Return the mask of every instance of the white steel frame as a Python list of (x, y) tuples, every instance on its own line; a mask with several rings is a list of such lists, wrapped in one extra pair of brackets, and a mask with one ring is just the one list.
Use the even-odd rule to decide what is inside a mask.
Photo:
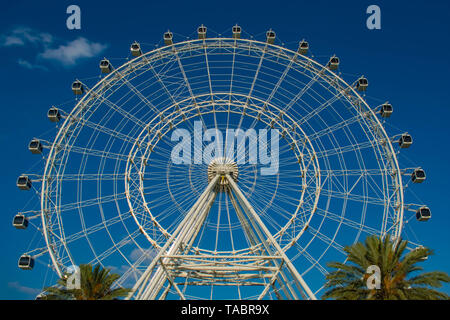
[[(377, 115), (356, 90), (356, 81), (350, 85), (324, 65), (306, 56), (280, 46), (249, 39), (209, 38), (184, 41), (150, 51), (123, 64), (104, 77), (91, 88), (84, 84), (86, 93), (68, 114), (61, 109), (63, 121), (54, 140), (50, 142), (43, 140), (45, 149), (49, 149), (43, 174), (35, 176), (34, 182), (40, 182), (41, 209), (33, 217), (40, 216), (45, 246), (27, 252), (35, 257), (48, 253), (57, 276), (62, 276), (67, 266), (79, 263), (71, 253), (70, 244), (81, 239), (86, 240), (95, 257), (91, 262), (101, 263), (112, 254), (121, 255), (129, 267), (120, 280), (119, 285), (134, 276), (135, 281), (130, 298), (145, 299), (165, 298), (171, 291), (182, 299), (187, 298), (180, 287), (179, 279), (192, 275), (192, 270), (200, 270), (195, 285), (211, 285), (211, 273), (205, 270), (215, 267), (222, 278), (215, 284), (254, 285), (263, 287), (258, 298), (264, 298), (271, 287), (277, 298), (297, 299), (301, 298), (314, 299), (316, 293), (309, 288), (302, 276), (315, 268), (326, 274), (319, 260), (329, 248), (342, 252), (343, 246), (336, 241), (339, 227), (346, 226), (358, 230), (355, 242), (362, 233), (384, 235), (390, 232), (397, 240), (402, 233), (404, 209), (404, 188), (402, 178), (406, 171), (400, 169), (392, 138), (387, 133)], [(251, 245), (245, 250), (217, 253), (195, 247), (193, 243), (218, 195), (215, 185), (218, 177), (212, 180), (184, 218), (170, 230), (159, 222), (146, 198), (146, 160), (171, 130), (196, 118), (213, 115), (214, 121), (219, 113), (250, 118), (266, 126), (278, 128), (291, 146), (293, 159), (298, 159), (298, 168), (303, 184), (297, 206), (289, 220), (274, 233), (270, 232), (257, 211), (235, 181), (228, 176), (229, 185), (225, 190)], [(100, 193), (95, 197), (65, 204), (62, 195), (63, 181), (76, 181), (80, 195), (83, 181), (97, 181), (99, 186), (105, 180), (124, 183), (124, 191), (105, 196)], [(214, 88), (214, 70), (209, 58), (216, 53), (232, 56), (231, 77), (227, 91)], [(331, 126), (315, 130), (311, 124), (314, 119), (323, 120), (320, 113), (336, 109), (341, 102), (353, 115)], [(149, 265), (143, 256), (136, 261), (129, 259), (121, 249), (131, 243), (144, 252), (145, 248), (137, 240), (142, 234), (158, 254)], [(349, 130), (345, 133), (352, 144), (341, 147), (333, 135), (355, 124), (360, 125), (366, 136), (360, 143)], [(365, 225), (366, 210), (371, 204), (383, 207), (382, 225), (378, 230)], [(265, 85), (258, 82), (263, 75), (266, 61), (283, 66), (277, 82)], [(89, 156), (117, 162), (113, 172), (103, 172), (104, 165), (96, 172), (85, 172)], [(98, 254), (89, 236), (100, 230), (106, 231), (114, 245)], [(107, 144), (103, 150), (94, 147), (99, 132), (124, 143), (123, 151), (112, 152)], [(64, 212), (79, 212), (82, 230), (66, 235), (64, 223)], [(86, 225), (83, 208), (98, 204), (103, 221), (92, 225)], [(134, 79), (147, 75), (162, 88), (153, 98), (142, 92), (152, 84), (134, 85)], [(360, 222), (345, 217), (346, 204), (350, 201), (363, 203)], [(247, 93), (242, 92), (240, 82), (233, 77), (244, 66), (254, 71), (254, 77), (244, 80), (250, 85)], [(188, 74), (193, 70), (206, 70), (207, 84), (200, 93), (199, 86)], [(179, 86), (187, 95), (178, 95), (172, 90), (169, 69), (179, 69)], [(324, 253), (314, 256), (307, 250), (316, 237), (327, 245)], [(66, 167), (74, 153), (83, 157), (78, 173), (67, 172)], [(111, 219), (104, 216), (102, 203), (116, 202), (119, 214)], [(370, 150), (377, 155), (378, 168), (366, 168), (363, 151)], [(329, 219), (339, 223), (335, 234), (321, 233), (322, 224)], [(290, 260), (303, 256), (312, 264), (305, 270), (297, 270)], [(358, 169), (346, 168), (345, 152), (354, 152), (358, 162)], [(77, 140), (84, 127), (96, 132), (83, 146)], [(332, 212), (330, 203), (333, 196), (345, 201), (341, 213)], [(110, 227), (121, 223), (127, 232), (118, 240)], [(186, 57), (204, 57), (204, 65), (186, 65)], [(301, 87), (289, 73), (294, 71), (310, 80)], [(282, 90), (285, 83), (298, 86), (298, 91), (289, 96)], [(93, 116), (101, 106), (110, 109), (100, 121)], [(240, 55), (260, 61), (254, 65), (238, 62)], [(343, 191), (335, 190), (332, 180), (342, 176)], [(304, 233), (312, 233), (312, 239), (300, 247), (299, 239)], [(351, 195), (357, 183), (364, 183), (364, 194)], [(128, 104), (132, 98), (140, 101), (141, 109), (129, 109)], [(339, 159), (340, 169), (332, 168), (328, 159), (335, 156)], [(114, 115), (123, 118), (114, 128), (107, 124)], [(126, 89), (129, 93), (114, 101), (114, 92)], [(306, 96), (317, 97), (318, 105), (309, 106)], [(332, 140), (333, 147), (327, 147), (321, 142), (326, 136)], [(138, 227), (133, 231), (127, 223), (131, 216)], [(321, 223), (311, 227), (312, 217), (322, 217)], [(129, 211), (120, 210), (118, 202), (127, 202)], [(327, 91), (331, 97), (323, 97), (314, 86)], [(133, 123), (133, 129), (125, 132), (121, 129), (127, 123)], [(292, 247), (299, 251), (297, 255), (288, 257), (288, 252)], [(377, 196), (368, 195), (369, 186), (376, 190)], [(347, 185), (350, 176), (359, 177), (354, 183)], [(145, 109), (147, 113), (142, 117), (134, 113)], [(319, 206), (320, 199), (328, 199), (325, 206)], [(299, 112), (298, 105), (303, 106), (309, 112)], [(264, 89), (270, 93), (264, 97), (259, 93)], [(272, 198), (266, 206), (276, 206)], [(289, 101), (280, 106), (280, 98)]]

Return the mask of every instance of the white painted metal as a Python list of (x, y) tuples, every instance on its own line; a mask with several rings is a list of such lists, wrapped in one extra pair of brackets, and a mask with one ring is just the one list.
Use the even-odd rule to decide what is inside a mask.
[[(49, 142), (42, 139), (46, 164), (42, 174), (32, 179), (41, 197), (41, 211), (26, 215), (30, 219), (39, 218), (45, 244), (26, 253), (36, 258), (48, 253), (53, 268), (60, 277), (69, 265), (90, 262), (108, 266), (111, 260), (120, 261), (124, 271), (117, 285), (133, 286), (132, 298), (212, 298), (214, 286), (233, 285), (237, 288), (235, 298), (274, 298), (296, 299), (302, 296), (312, 299), (322, 289), (304, 281), (312, 271), (326, 275), (326, 268), (322, 266), (329, 252), (344, 255), (341, 233), (354, 232), (348, 242), (357, 241), (362, 234), (392, 234), (399, 240), (404, 222), (404, 188), (396, 150), (377, 114), (359, 94), (355, 83), (349, 84), (326, 66), (299, 53), (271, 43), (237, 37), (217, 38), (210, 31), (209, 38), (191, 39), (140, 54), (107, 74), (90, 89), (83, 80), (84, 95), (78, 95), (75, 107), (69, 112), (63, 112), (65, 105), (57, 106), (60, 121), (56, 138)], [(252, 128), (277, 128), (286, 142), (280, 153), (280, 166), (297, 165), (281, 171), (278, 179), (263, 179), (254, 174), (254, 169), (237, 165), (238, 178), (216, 190), (208, 181), (206, 167), (196, 172), (194, 166), (180, 173), (160, 160), (170, 155), (167, 143), (173, 129), (184, 126), (191, 131), (196, 120), (207, 126), (223, 129), (248, 125)], [(215, 249), (205, 248), (198, 244), (205, 230), (214, 230)], [(211, 286), (211, 295), (199, 297), (186, 292), (186, 286)], [(79, 244), (90, 253), (89, 261), (80, 261), (73, 253)], [(226, 231), (230, 236), (230, 250), (216, 250)], [(256, 295), (246, 295), (239, 289), (246, 285), (262, 288)], [(95, 237), (101, 233), (109, 244), (106, 248), (99, 248)], [(233, 237), (240, 231), (246, 243), (237, 243)], [(222, 276), (213, 281), (210, 267)], [(198, 270), (198, 279), (191, 279), (193, 270)], [(240, 279), (230, 276), (230, 271), (239, 273)], [(217, 221), (210, 221), (212, 207)], [(173, 260), (179, 261), (181, 268), (174, 267)], [(295, 191), (295, 196), (286, 192), (287, 188)]]
[[(269, 285), (273, 285), (275, 279), (279, 279), (278, 275), (283, 273), (283, 278), (286, 282), (281, 284), (284, 291), (288, 298), (299, 298), (282, 269), (283, 264), (287, 266), (288, 270), (299, 289), (305, 292), (309, 299), (315, 299), (315, 296), (273, 236), (238, 187), (233, 177), (227, 173), (223, 175), (217, 174), (211, 179), (207, 188), (202, 194), (196, 203), (180, 224), (177, 230), (157, 255), (131, 291), (128, 298), (145, 299), (157, 299), (161, 293), (164, 295), (169, 285), (175, 287), (181, 299), (186, 299), (173, 279), (180, 278), (180, 270), (209, 271), (214, 270), (214, 276), (207, 274), (198, 277), (204, 280), (211, 280), (207, 277), (212, 277), (215, 282), (220, 276), (220, 272), (229, 272), (235, 276), (226, 280), (222, 285), (234, 285), (238, 282), (242, 285), (248, 285), (247, 279), (253, 279), (252, 275), (248, 276), (247, 271), (262, 272), (273, 271), (264, 277), (270, 278), (271, 282), (263, 287), (260, 297), (264, 297)], [(252, 246), (257, 247), (264, 247), (269, 255), (264, 255), (262, 250), (256, 255), (215, 255), (193, 254), (189, 252), (191, 246), (183, 247), (183, 243), (191, 243), (196, 237), (205, 221), (211, 207), (219, 192), (234, 192), (244, 209), (244, 213), (251, 214), (246, 219), (256, 222), (252, 225), (262, 230), (259, 235), (263, 237), (259, 243), (253, 241), (257, 238), (249, 228), (248, 234), (253, 234)], [(272, 261), (279, 260), (274, 267), (268, 267), (260, 262), (268, 259)], [(236, 265), (236, 261), (243, 259), (252, 262), (257, 260), (258, 264), (252, 263)], [(230, 187), (225, 188), (221, 187), (220, 182), (225, 177)], [(236, 211), (241, 217), (241, 223), (245, 223), (243, 214), (235, 205)], [(196, 261), (187, 265), (183, 265), (183, 261)], [(284, 285), (289, 288), (290, 295), (285, 292)], [(198, 282), (193, 285), (204, 285), (204, 282)], [(210, 258), (215, 260), (212, 264)], [(204, 263), (210, 263), (206, 267)], [(304, 296), (303, 292), (299, 292)]]

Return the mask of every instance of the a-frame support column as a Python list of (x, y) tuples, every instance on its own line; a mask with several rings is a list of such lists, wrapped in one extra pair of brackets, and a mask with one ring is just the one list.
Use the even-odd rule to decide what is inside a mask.
[(257, 222), (259, 226), (264, 233), (271, 245), (276, 249), (278, 254), (282, 257), (283, 261), (295, 280), (299, 283), (302, 289), (307, 295), (311, 300), (317, 300), (314, 294), (299, 273), (273, 236), (262, 221), (244, 195), (237, 185), (235, 181), (227, 174), (226, 176), (232, 191), (235, 193), (238, 200), (244, 208), (246, 208), (248, 212), (251, 216), (250, 218)]
[(205, 190), (182, 221), (163, 247), (161, 249), (142, 275), (133, 287), (128, 296), (127, 299), (131, 299), (133, 297), (136, 299), (145, 299), (152, 292), (152, 286), (160, 277), (161, 272), (159, 272), (158, 277), (156, 278), (158, 271), (163, 271), (161, 267), (156, 271), (154, 277), (151, 277), (154, 269), (157, 263), (160, 262), (163, 255), (175, 253), (184, 239), (187, 232), (193, 229), (193, 225), (198, 219), (199, 212), (202, 212), (205, 202), (211, 199), (211, 194), (215, 192), (214, 189), (220, 176), (218, 175), (212, 179)]
[[(135, 285), (127, 298), (144, 299), (150, 299), (165, 298), (172, 287), (181, 299), (185, 299), (183, 291), (179, 289), (174, 277), (177, 273), (173, 269), (173, 259), (188, 261), (192, 256), (189, 251), (202, 227), (216, 198), (218, 192), (227, 192), (246, 235), (249, 237), (252, 247), (259, 248), (257, 253), (245, 256), (227, 257), (229, 264), (220, 267), (223, 272), (241, 272), (238, 270), (253, 270), (257, 272), (273, 272), (268, 283), (263, 284), (264, 288), (261, 293), (260, 298), (264, 297), (272, 285), (277, 297), (281, 298), (278, 291), (281, 290), (288, 299), (299, 299), (299, 292), (303, 297), (315, 300), (315, 296), (279, 244), (239, 188), (235, 180), (227, 173), (221, 173), (214, 176), (206, 188), (150, 264)], [(237, 266), (233, 261), (245, 259), (259, 259), (273, 265), (273, 267), (263, 266), (255, 262)], [(248, 274), (244, 273), (229, 281), (238, 284)], [(200, 262), (198, 265), (190, 265), (191, 270), (206, 270)], [(212, 258), (207, 255), (195, 255), (196, 259), (203, 259), (207, 261)], [(275, 289), (274, 284), (276, 280), (281, 289)]]

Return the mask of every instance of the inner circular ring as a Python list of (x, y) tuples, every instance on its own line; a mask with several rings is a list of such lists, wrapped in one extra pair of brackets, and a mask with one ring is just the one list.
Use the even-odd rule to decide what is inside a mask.
[[(314, 198), (312, 210), (308, 210), (308, 218), (293, 236), (293, 240), (297, 240), (308, 227), (310, 221), (316, 209), (320, 192), (320, 170), (313, 146), (303, 131), (290, 116), (275, 106), (270, 105), (270, 109), (275, 110), (274, 112), (267, 110), (267, 104), (263, 101), (253, 98), (247, 102), (243, 101), (248, 97), (242, 95), (242, 100), (230, 99), (229, 93), (215, 94), (213, 98), (207, 94), (189, 98), (167, 108), (152, 119), (138, 137), (129, 155), (126, 170), (125, 186), (127, 199), (132, 214), (141, 231), (154, 247), (160, 247), (158, 243), (162, 238), (157, 239), (150, 237), (145, 225), (140, 221), (149, 222), (166, 238), (170, 236), (170, 232), (163, 227), (153, 215), (148, 205), (144, 191), (143, 177), (145, 172), (149, 156), (157, 147), (158, 142), (169, 132), (184, 122), (196, 117), (214, 112), (220, 112), (217, 110), (213, 111), (211, 101), (214, 101), (214, 106), (223, 105), (228, 105), (229, 109), (221, 112), (233, 112), (239, 113), (257, 120), (272, 128), (279, 128), (284, 139), (290, 142), (291, 149), (298, 161), (299, 171), (302, 181), (302, 189), (297, 208), (285, 226), (274, 235), (276, 239), (285, 232), (298, 216), (304, 200), (304, 195), (309, 183), (315, 186)], [(141, 208), (137, 211), (135, 198), (136, 190), (140, 193)], [(233, 94), (234, 99), (240, 94)], [(138, 179), (140, 181), (133, 181), (133, 177)], [(275, 200), (275, 194), (271, 201)], [(146, 215), (145, 220), (142, 215)]]

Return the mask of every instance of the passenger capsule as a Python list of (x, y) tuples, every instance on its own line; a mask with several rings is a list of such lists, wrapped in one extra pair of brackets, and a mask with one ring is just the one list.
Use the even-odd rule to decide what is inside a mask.
[(47, 115), (48, 119), (52, 122), (56, 122), (60, 121), (61, 117), (60, 110), (55, 107), (51, 107), (48, 111)]
[(198, 34), (198, 39), (206, 39), (207, 28), (202, 24), (197, 30)]
[(232, 37), (235, 39), (240, 39), (241, 37), (242, 28), (240, 26), (236, 25), (234, 27), (233, 25), (232, 32)]
[(431, 212), (429, 208), (425, 206), (424, 206), (420, 208), (416, 211), (416, 217), (418, 221), (428, 221), (431, 217)]
[(84, 92), (84, 87), (82, 83), (78, 80), (77, 80), (73, 82), (72, 86), (72, 90), (75, 95), (82, 95)]
[(356, 86), (357, 90), (361, 92), (366, 91), (366, 90), (368, 86), (368, 80), (364, 77), (362, 77), (358, 79)]
[(101, 60), (99, 67), (100, 67), (102, 73), (106, 74), (111, 72), (111, 65), (109, 61), (105, 58), (106, 59)]
[(38, 294), (35, 298), (35, 300), (47, 300), (47, 295), (43, 293)]
[(420, 168), (416, 168), (418, 169), (415, 169), (411, 176), (411, 179), (413, 183), (421, 183), (425, 181), (426, 179), (426, 175), (424, 170)]
[(332, 57), (328, 63), (328, 66), (330, 70), (337, 70), (339, 66), (340, 62), (339, 58), (335, 56), (333, 57)]
[(13, 219), (13, 226), (18, 229), (26, 229), (28, 226), (28, 220), (23, 214), (19, 213), (20, 214), (15, 215)]
[(386, 103), (382, 105), (381, 104), (379, 112), (381, 116), (381, 117), (385, 118), (389, 118), (393, 112), (393, 108), (391, 104), (387, 103)]
[(266, 42), (270, 44), (274, 44), (276, 36), (276, 33), (272, 30), (270, 30), (266, 32)]
[(165, 45), (172, 45), (173, 43), (173, 36), (172, 32), (168, 31), (164, 33), (163, 37)]
[(407, 134), (403, 134), (400, 138), (398, 142), (401, 149), (402, 148), (409, 148), (412, 144), (413, 141), (411, 135)]
[(19, 259), (18, 263), (18, 267), (23, 270), (32, 270), (34, 266), (34, 259), (29, 255), (23, 254)]
[(22, 175), (21, 177), (20, 175), (17, 181), (17, 187), (22, 190), (30, 190), (32, 186), (32, 183), (28, 176)]
[(41, 154), (43, 150), (43, 146), (41, 142), (37, 139), (33, 139), (29, 144), (29, 149), (32, 154)]
[(140, 45), (138, 42), (134, 42), (131, 46), (130, 49), (132, 56), (137, 57), (141, 55), (142, 53)]
[(306, 55), (308, 53), (309, 47), (309, 43), (304, 40), (302, 40), (299, 44), (298, 53), (302, 55)]

